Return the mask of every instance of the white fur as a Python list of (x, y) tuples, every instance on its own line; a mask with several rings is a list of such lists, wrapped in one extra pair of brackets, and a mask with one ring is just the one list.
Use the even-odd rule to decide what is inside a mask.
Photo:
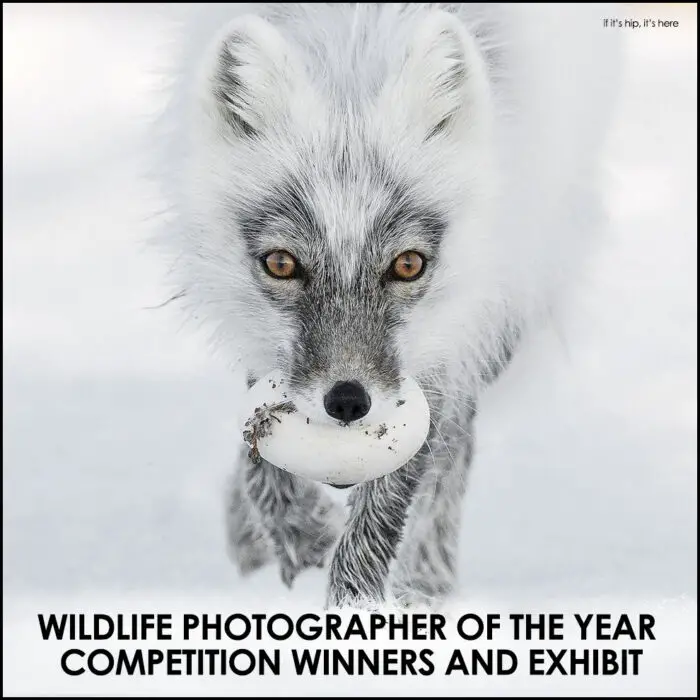
[[(243, 263), (246, 254), (223, 204), (227, 198), (256, 198), (286, 169), (298, 161), (300, 148), (321, 152), (340, 130), (354, 128), (352, 110), (365, 110), (366, 120), (391, 164), (415, 180), (428, 198), (441, 200), (452, 222), (443, 246), (441, 267), (430, 292), (413, 310), (401, 342), (405, 370), (418, 375), (441, 360), (450, 362), (452, 379), (471, 389), (478, 385), (484, 359), (493, 352), (505, 327), (529, 325), (549, 312), (578, 268), (591, 235), (599, 225), (600, 199), (597, 184), (607, 118), (615, 85), (616, 50), (611, 32), (602, 28), (601, 17), (611, 14), (594, 5), (459, 5), (455, 15), (426, 4), (400, 5), (289, 5), (284, 33), (256, 17), (260, 6), (215, 4), (190, 7), (174, 25), (175, 58), (165, 71), (173, 81), (168, 106), (160, 123), (159, 176), (172, 209), (163, 236), (174, 255), (174, 291), (187, 287), (183, 302), (213, 327), (216, 341), (232, 359), (261, 374), (276, 364), (276, 349), (289, 342), (289, 325), (257, 292)], [(244, 110), (251, 123), (268, 135), (254, 144), (224, 132), (212, 111), (209, 80), (215, 55), (233, 30), (252, 36), (246, 78), (259, 89)], [(380, 194), (364, 190), (361, 179), (354, 190), (338, 191), (329, 177), (308, 193), (336, 240), (362, 236), (369, 213), (381, 205)], [(436, 76), (459, 59), (468, 67), (463, 91), (436, 92)], [(447, 114), (456, 114), (452, 128), (423, 145), (424, 132)], [(324, 60), (314, 61), (313, 42), (324, 41)], [(498, 64), (488, 64), (485, 51), (493, 46), (499, 49)], [(355, 97), (344, 105), (335, 98), (344, 92)], [(372, 88), (381, 82), (378, 99)]]
[[(328, 604), (394, 595), (408, 602), (444, 595), (453, 585), (461, 500), (473, 447), (474, 400), (494, 363), (505, 362), (504, 347), (552, 312), (579, 270), (604, 212), (599, 178), (617, 73), (615, 34), (601, 25), (611, 8), (585, 5), (329, 4), (196, 5), (175, 23), (173, 38), (177, 56), (167, 68), (170, 100), (156, 131), (159, 136), (156, 176), (172, 209), (164, 221), (163, 240), (174, 255), (174, 289), (193, 316), (209, 322), (217, 347), (258, 377), (286, 364), (303, 337), (313, 337), (336, 353), (293, 397), (307, 415), (323, 419), (323, 397), (335, 380), (358, 379), (369, 391), (375, 411), (392, 399), (361, 351), (381, 346), (387, 333), (380, 310), (389, 297), (404, 315), (394, 345), (400, 352), (398, 371), (418, 377), (434, 410), (430, 435), (421, 454), (392, 474), (355, 487), (349, 518), (338, 542), (330, 500), (313, 483), (295, 479), (264, 461), (254, 466), (242, 455), (229, 508), (229, 534), (241, 571), (253, 570), (274, 556), (288, 585), (302, 568), (321, 564), (334, 545), (329, 575)], [(302, 288), (293, 281), (273, 280), (254, 264), (233, 209), (260, 202), (291, 172), (300, 176), (296, 186), (327, 241), (297, 241), (315, 276), (314, 301), (296, 319), (269, 298), (272, 284), (293, 296)], [(367, 262), (361, 252), (372, 221), (394, 196), (407, 210), (438, 211), (448, 224), (431, 273), (410, 284), (379, 285), (381, 269), (363, 291), (376, 304), (364, 305), (349, 283)], [(278, 220), (266, 221), (259, 254), (293, 240), (296, 221), (275, 213)], [(422, 233), (406, 222), (385, 262), (420, 242)], [(410, 186), (392, 192), (371, 176), (382, 167)], [(333, 252), (313, 268), (314, 247)], [(349, 153), (341, 176), (336, 165), (341, 154)], [(416, 303), (409, 303), (416, 288), (426, 292)], [(380, 322), (361, 316), (371, 308)], [(318, 335), (299, 335), (313, 324)], [(350, 336), (367, 330), (358, 342)]]

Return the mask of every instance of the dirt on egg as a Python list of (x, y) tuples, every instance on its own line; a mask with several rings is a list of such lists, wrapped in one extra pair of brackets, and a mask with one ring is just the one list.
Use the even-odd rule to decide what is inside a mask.
[(297, 408), (292, 401), (288, 401), (269, 406), (265, 403), (261, 406), (255, 408), (253, 417), (247, 420), (243, 432), (243, 439), (250, 448), (248, 455), (252, 462), (257, 465), (262, 461), (257, 444), (258, 440), (271, 434), (273, 426), (272, 420), (282, 423), (276, 414), (290, 414), (296, 412)]

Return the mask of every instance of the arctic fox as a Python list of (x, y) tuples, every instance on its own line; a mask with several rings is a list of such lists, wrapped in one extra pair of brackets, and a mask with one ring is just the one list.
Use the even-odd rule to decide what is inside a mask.
[(193, 315), (211, 322), (215, 343), (246, 371), (250, 383), (277, 367), (287, 376), (297, 406), (317, 421), (355, 421), (393, 400), (402, 374), (417, 378), (430, 404), (432, 428), (422, 449), (402, 469), (352, 489), (345, 523), (325, 489), (267, 464), (252, 465), (242, 444), (228, 509), (230, 548), (243, 573), (275, 561), (288, 586), (304, 568), (330, 563), (326, 605), (433, 602), (454, 589), (461, 503), (474, 446), (473, 421), (480, 392), (499, 375), (532, 327), (559, 301), (601, 219), (600, 165), (615, 87), (617, 48), (601, 21), (611, 8), (582, 5), (352, 3), (291, 4), (197, 5), (177, 23), (179, 57), (159, 132), (163, 137), (161, 181), (173, 213), (166, 226), (179, 298)]

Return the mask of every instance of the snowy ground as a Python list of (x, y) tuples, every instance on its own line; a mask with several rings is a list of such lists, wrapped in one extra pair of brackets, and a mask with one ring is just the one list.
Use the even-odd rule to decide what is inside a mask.
[(269, 569), (246, 581), (240, 580), (224, 554), (220, 489), (232, 452), (230, 418), (238, 384), (167, 311), (147, 310), (164, 298), (161, 263), (147, 247), (149, 195), (135, 177), (140, 163), (131, 135), (149, 106), (144, 65), (151, 65), (156, 24), (148, 5), (3, 5), (3, 283), (4, 475), (3, 480), (4, 694), (186, 692), (249, 694), (504, 694), (694, 694), (696, 690), (696, 462), (697, 43), (695, 6), (639, 9), (641, 16), (679, 17), (681, 29), (627, 31), (626, 78), (611, 157), (610, 205), (613, 227), (601, 249), (572, 319), (555, 334), (543, 334), (484, 401), (478, 425), (478, 450), (466, 503), (462, 559), (462, 590), (452, 612), (651, 612), (657, 616), (657, 641), (646, 644), (639, 677), (590, 679), (565, 677), (297, 678), (293, 675), (216, 679), (66, 678), (57, 665), (62, 644), (40, 641), (37, 612), (210, 612), (319, 610), (325, 584), (321, 571), (304, 574), (290, 594)]

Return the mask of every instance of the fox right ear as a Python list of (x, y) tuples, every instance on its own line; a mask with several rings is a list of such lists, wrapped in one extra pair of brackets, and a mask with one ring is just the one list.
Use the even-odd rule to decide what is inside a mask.
[(392, 125), (402, 125), (422, 139), (427, 141), (436, 137), (449, 136), (456, 124), (461, 123), (475, 129), (479, 118), (489, 112), (489, 86), (484, 62), (473, 39), (457, 17), (443, 10), (433, 10), (418, 24), (408, 45), (404, 62), (393, 79), (388, 81), (379, 102), (384, 114), (392, 115)]
[(260, 17), (252, 15), (238, 18), (228, 25), (214, 44), (214, 62), (210, 70), (210, 95), (214, 100), (217, 113), (236, 135), (252, 137), (259, 134), (274, 123), (288, 116), (292, 108), (292, 102), (305, 87), (305, 70), (287, 42), (276, 28)]

